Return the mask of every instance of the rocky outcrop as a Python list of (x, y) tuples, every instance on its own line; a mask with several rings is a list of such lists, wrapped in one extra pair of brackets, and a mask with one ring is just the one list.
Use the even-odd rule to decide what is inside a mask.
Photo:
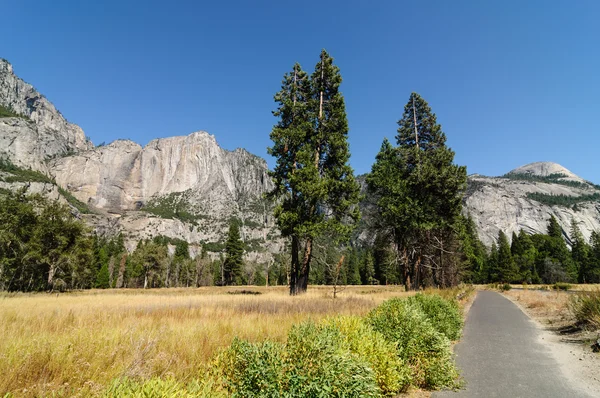
[(215, 137), (205, 132), (196, 132), (189, 135), (153, 140), (144, 147), (130, 141), (121, 140), (77, 154), (55, 159), (49, 163), (49, 169), (57, 184), (67, 189), (79, 200), (106, 214), (112, 221), (91, 217), (90, 221), (98, 229), (109, 225), (107, 232), (124, 232), (127, 240), (133, 246), (138, 240), (160, 235), (182, 239), (191, 243), (223, 241), (231, 217), (240, 218), (244, 240), (266, 242), (266, 235), (273, 235), (274, 224), (270, 205), (264, 200), (264, 194), (272, 189), (266, 162), (242, 149), (231, 151), (224, 150), (217, 143)]
[(576, 205), (549, 205), (533, 199), (531, 194), (562, 195), (573, 197), (587, 197), (600, 192), (596, 186), (584, 180), (560, 165), (550, 162), (537, 162), (513, 170), (504, 177), (488, 177), (477, 175), (469, 176), (467, 193), (465, 197), (465, 211), (469, 213), (477, 225), (480, 238), (488, 247), (496, 241), (500, 229), (510, 238), (513, 232), (517, 233), (522, 229), (529, 233), (547, 233), (548, 220), (553, 215), (562, 227), (565, 238), (569, 241), (569, 233), (572, 220), (577, 223), (585, 238), (588, 239), (593, 231), (600, 231), (600, 203), (594, 200), (582, 201)]
[(266, 162), (242, 149), (231, 152), (220, 148), (214, 136), (204, 132), (196, 132), (187, 136), (173, 137), (154, 140), (144, 147), (130, 141), (121, 140), (78, 154), (53, 160), (50, 164), (51, 173), (58, 184), (68, 189), (81, 201), (111, 212), (120, 212), (139, 209), (151, 202), (155, 203), (168, 195), (177, 193), (181, 200), (185, 200), (185, 209), (199, 215), (208, 215), (218, 217), (227, 217), (234, 211), (233, 207), (243, 208), (260, 199), (264, 193), (271, 189), (272, 184), (268, 176)]
[(78, 151), (90, 149), (93, 147), (80, 127), (67, 121), (53, 105), (31, 85), (25, 82), (14, 74), (12, 65), (5, 60), (0, 59), (0, 105), (11, 109), (26, 118), (0, 118), (0, 156), (8, 159), (16, 165), (46, 171), (44, 160), (50, 158)]

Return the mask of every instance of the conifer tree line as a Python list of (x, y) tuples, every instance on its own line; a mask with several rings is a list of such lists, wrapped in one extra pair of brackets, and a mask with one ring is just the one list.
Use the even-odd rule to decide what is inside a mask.
[[(600, 283), (600, 236), (599, 232), (593, 232), (588, 243), (584, 237), (576, 222), (572, 219), (570, 231), (563, 231), (555, 217), (551, 216), (548, 221), (547, 234), (528, 234), (522, 230), (517, 234), (512, 234), (511, 243), (503, 231), (499, 231), (497, 242), (493, 244), (489, 253), (483, 250), (479, 251), (479, 265), (473, 268), (466, 274), (465, 279), (475, 283), (516, 283), (551, 284), (559, 282), (580, 283)], [(566, 238), (571, 243), (571, 250), (569, 250)]]

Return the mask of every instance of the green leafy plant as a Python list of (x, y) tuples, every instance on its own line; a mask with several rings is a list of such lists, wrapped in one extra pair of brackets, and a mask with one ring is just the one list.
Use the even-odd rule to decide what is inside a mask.
[(285, 356), (283, 345), (269, 341), (254, 344), (236, 338), (229, 347), (218, 355), (214, 362), (216, 374), (232, 397), (258, 397), (266, 396), (275, 397), (282, 396), (283, 388), (283, 369)]
[(395, 344), (385, 339), (383, 335), (375, 330), (367, 323), (362, 318), (354, 316), (344, 316), (342, 317), (335, 317), (326, 321), (326, 325), (329, 325), (338, 329), (349, 346), (351, 352), (363, 359), (367, 361), (375, 373), (376, 380), (381, 391), (384, 396), (394, 396), (399, 392), (406, 391), (411, 382), (411, 370), (397, 354)]
[(421, 309), (437, 331), (442, 332), (449, 340), (459, 340), (464, 323), (462, 316), (462, 312), (458, 304), (455, 300), (448, 300), (436, 295), (418, 294), (408, 298), (408, 301), (414, 304)]
[(394, 298), (383, 303), (370, 312), (367, 318), (373, 328), (383, 334), (386, 339), (396, 344), (398, 356), (410, 365), (414, 384), (420, 387), (436, 389), (446, 387), (455, 388), (457, 384), (458, 373), (452, 360), (452, 355), (448, 338), (443, 334), (437, 331), (424, 312), (416, 305), (405, 299)]
[(289, 333), (286, 348), (287, 357), (285, 371), (286, 392), (288, 396), (333, 397), (375, 397), (380, 395), (374, 372), (366, 360), (351, 352), (350, 345), (346, 338), (337, 327), (329, 325), (321, 326), (309, 321), (293, 327)]

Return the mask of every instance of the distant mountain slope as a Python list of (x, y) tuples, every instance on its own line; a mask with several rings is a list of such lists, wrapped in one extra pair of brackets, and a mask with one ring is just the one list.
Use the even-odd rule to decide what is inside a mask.
[(0, 106), (24, 117), (16, 117), (0, 118), (0, 158), (9, 159), (14, 165), (46, 171), (44, 160), (78, 151), (89, 149), (93, 147), (80, 127), (67, 121), (51, 103), (31, 85), (25, 82), (14, 74), (12, 66), (8, 61), (0, 58)]
[[(223, 241), (230, 218), (240, 220), (243, 238), (256, 252), (278, 251), (280, 243), (278, 239), (265, 240), (278, 236), (274, 229), (271, 205), (264, 198), (264, 194), (272, 188), (266, 161), (241, 149), (230, 152), (219, 147), (214, 136), (200, 131), (189, 135), (154, 140), (144, 147), (128, 140), (118, 140), (108, 145), (94, 148), (79, 126), (69, 123), (46, 98), (14, 74), (12, 65), (0, 58), (0, 163), (0, 188), (11, 190), (23, 187), (32, 192), (47, 192), (50, 196), (67, 198), (81, 208), (90, 207), (92, 214), (82, 215), (98, 232), (107, 234), (124, 233), (127, 247), (132, 250), (139, 239), (160, 235), (183, 239), (196, 244), (211, 242), (217, 251)], [(33, 169), (42, 173), (29, 172), (25, 169)], [(27, 181), (27, 176), (33, 176), (33, 181)], [(21, 169), (11, 173), (14, 166)]]
[(468, 188), (465, 197), (465, 209), (473, 218), (477, 226), (481, 240), (488, 246), (495, 242), (499, 230), (503, 230), (510, 238), (512, 232), (518, 232), (522, 229), (530, 233), (546, 233), (548, 220), (552, 214), (557, 218), (567, 239), (569, 234), (571, 220), (575, 220), (584, 235), (588, 240), (593, 230), (600, 231), (600, 191), (599, 187), (581, 178), (559, 164), (548, 162), (536, 162), (515, 169), (501, 177), (487, 177), (479, 175), (471, 175), (468, 179)]

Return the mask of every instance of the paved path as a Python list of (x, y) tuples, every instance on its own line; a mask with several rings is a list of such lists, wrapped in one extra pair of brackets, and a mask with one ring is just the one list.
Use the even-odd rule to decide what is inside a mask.
[(488, 397), (589, 397), (580, 391), (562, 374), (558, 364), (544, 345), (538, 342), (539, 331), (533, 322), (513, 303), (498, 293), (487, 291), (479, 291), (468, 315), (463, 336), (455, 348), (457, 363), (466, 382), (466, 388), (457, 392), (447, 391), (434, 393), (433, 398)]

